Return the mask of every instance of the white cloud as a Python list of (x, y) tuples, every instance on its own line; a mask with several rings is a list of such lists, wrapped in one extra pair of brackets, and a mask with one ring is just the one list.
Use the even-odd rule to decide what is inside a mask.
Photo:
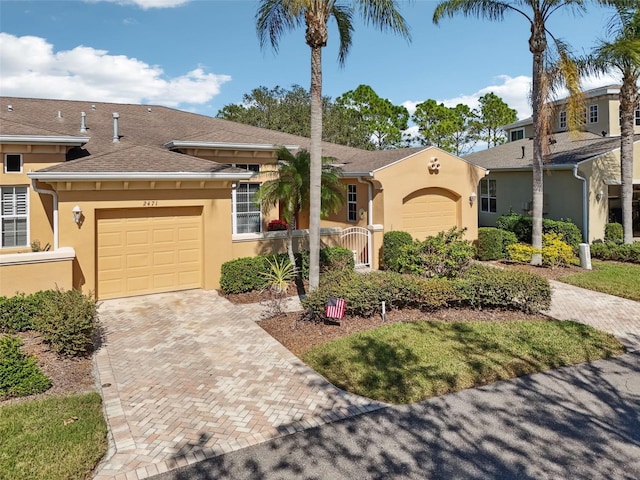
[(139, 7), (145, 10), (153, 8), (171, 8), (183, 5), (187, 3), (192, 0), (85, 0), (85, 2), (90, 3), (107, 2), (112, 3), (116, 3), (120, 5), (134, 5)]
[[(529, 98), (531, 82), (531, 78), (527, 76), (523, 76), (511, 77), (506, 75), (496, 76), (496, 83), (482, 88), (471, 94), (463, 94), (459, 96), (445, 99), (436, 99), (451, 108), (460, 103), (468, 105), (472, 109), (477, 107), (479, 97), (491, 92), (497, 95), (508, 105), (517, 111), (518, 119), (524, 119), (530, 117), (532, 113)], [(614, 75), (607, 75), (598, 77), (587, 77), (582, 80), (582, 86), (583, 90), (587, 90), (612, 84), (617, 84), (621, 81)], [(406, 107), (412, 115), (415, 111), (416, 105), (425, 100), (414, 101), (409, 99), (401, 104)], [(567, 94), (566, 90), (558, 92), (556, 98), (564, 98)]]
[(41, 38), (32, 36), (17, 37), (0, 32), (0, 68), (2, 72), (1, 95), (12, 96), (78, 100), (87, 99), (98, 101), (136, 103), (154, 103), (174, 107), (184, 104), (205, 104), (220, 92), (220, 86), (231, 80), (231, 76), (208, 73), (200, 66), (178, 77), (167, 78), (161, 68), (123, 55), (110, 55), (108, 51), (79, 46), (67, 51), (54, 52), (53, 46)]

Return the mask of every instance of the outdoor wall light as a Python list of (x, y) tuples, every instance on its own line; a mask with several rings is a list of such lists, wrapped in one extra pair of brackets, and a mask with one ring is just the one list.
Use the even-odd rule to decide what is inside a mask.
[(469, 202), (471, 207), (472, 206), (474, 205), (477, 198), (477, 196), (475, 192), (472, 192), (469, 197)]
[(604, 193), (602, 189), (600, 189), (596, 194), (596, 199), (599, 203), (600, 202), (604, 195)]
[(75, 205), (72, 210), (73, 216), (73, 221), (79, 226), (82, 220), (82, 211), (80, 207), (81, 206)]
[(366, 212), (364, 208), (360, 208), (359, 211), (359, 216), (362, 221), (365, 218)]

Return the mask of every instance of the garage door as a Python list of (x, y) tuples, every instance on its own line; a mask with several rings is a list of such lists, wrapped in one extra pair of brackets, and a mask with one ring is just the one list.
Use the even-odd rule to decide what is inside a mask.
[(455, 226), (460, 226), (458, 209), (459, 197), (453, 193), (444, 189), (437, 188), (421, 189), (404, 198), (402, 211), (403, 223), (403, 230), (408, 232), (416, 239), (423, 240), (428, 236), (435, 235), (441, 231), (445, 231)]
[(188, 289), (201, 287), (202, 271), (202, 231), (200, 207), (163, 208), (97, 211), (97, 294), (99, 298), (104, 299)]

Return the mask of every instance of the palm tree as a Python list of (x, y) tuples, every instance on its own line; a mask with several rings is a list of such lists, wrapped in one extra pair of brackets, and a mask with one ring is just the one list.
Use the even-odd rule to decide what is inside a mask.
[[(528, 21), (530, 28), (529, 49), (533, 57), (531, 101), (534, 133), (532, 174), (533, 178), (533, 214), (532, 246), (540, 251), (542, 246), (543, 180), (543, 166), (546, 149), (544, 139), (550, 123), (550, 113), (549, 96), (553, 86), (552, 81), (546, 74), (552, 65), (548, 42), (550, 37), (561, 60), (555, 65), (568, 65), (569, 56), (566, 45), (547, 30), (546, 24), (550, 16), (560, 8), (569, 9), (576, 13), (584, 12), (585, 8), (585, 0), (444, 0), (437, 5), (433, 15), (433, 21), (436, 25), (443, 17), (452, 17), (459, 12), (465, 16), (473, 16), (490, 20), (503, 20), (506, 13), (514, 12), (522, 16)], [(542, 262), (541, 255), (535, 254), (531, 263), (538, 265)], [(575, 91), (570, 86), (569, 91)]]
[(611, 42), (600, 41), (592, 54), (580, 61), (582, 73), (601, 75), (613, 71), (621, 77), (622, 83), (619, 94), (620, 108), (621, 146), (620, 152), (621, 164), (621, 184), (622, 220), (624, 236), (624, 243), (631, 244), (633, 240), (632, 200), (633, 194), (633, 154), (635, 111), (638, 107), (640, 96), (638, 90), (638, 82), (640, 78), (640, 5), (636, 4), (631, 9), (626, 1), (618, 1), (612, 0), (612, 4), (616, 11), (608, 26), (608, 34), (614, 38)]
[[(301, 150), (294, 155), (287, 148), (283, 147), (277, 151), (278, 162), (271, 165), (275, 168), (271, 172), (276, 178), (263, 182), (255, 196), (256, 201), (261, 203), (262, 212), (266, 214), (274, 207), (280, 206), (281, 217), (288, 224), (287, 233), (287, 251), (291, 264), (295, 266), (295, 259), (293, 251), (293, 231), (296, 227), (298, 217), (301, 211), (308, 209), (310, 205), (310, 168), (311, 164), (310, 153), (305, 150)], [(345, 192), (344, 185), (339, 181), (340, 169), (330, 164), (330, 159), (325, 157), (322, 161), (321, 174), (321, 202), (320, 213), (322, 217), (326, 217), (330, 212), (336, 212), (345, 202)]]
[(310, 274), (309, 285), (311, 290), (317, 288), (319, 283), (320, 215), (322, 148), (322, 73), (321, 58), (322, 48), (327, 45), (328, 35), (327, 23), (331, 17), (336, 21), (340, 42), (338, 57), (339, 64), (343, 65), (352, 42), (354, 8), (358, 9), (365, 22), (378, 26), (382, 30), (390, 30), (409, 38), (408, 28), (398, 10), (396, 0), (353, 0), (352, 5), (345, 5), (339, 0), (261, 0), (256, 16), (256, 26), (262, 48), (268, 41), (277, 52), (279, 41), (285, 30), (291, 30), (304, 24), (306, 28), (305, 39), (311, 50), (311, 80), (310, 84), (311, 108), (310, 156), (311, 160), (310, 179), (309, 243), (310, 249)]

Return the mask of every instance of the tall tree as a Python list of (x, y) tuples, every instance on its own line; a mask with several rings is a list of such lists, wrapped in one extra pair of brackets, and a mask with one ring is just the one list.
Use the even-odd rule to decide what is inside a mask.
[[(271, 174), (275, 177), (262, 183), (255, 197), (260, 204), (264, 213), (268, 213), (272, 208), (279, 206), (282, 219), (288, 223), (287, 236), (287, 252), (292, 265), (296, 265), (293, 250), (293, 231), (296, 227), (300, 212), (310, 207), (310, 153), (305, 150), (298, 151), (295, 155), (286, 148), (282, 147), (277, 152), (278, 161), (272, 165), (273, 169), (264, 174)], [(345, 202), (344, 185), (339, 181), (340, 169), (330, 164), (330, 159), (325, 157), (322, 162), (321, 177), (321, 216), (325, 217), (331, 212), (336, 212)]]
[[(542, 245), (543, 181), (543, 166), (545, 154), (545, 137), (548, 133), (550, 121), (550, 106), (548, 101), (550, 89), (550, 83), (545, 75), (551, 52), (548, 43), (548, 38), (551, 39), (556, 52), (562, 60), (569, 58), (567, 47), (563, 42), (555, 38), (547, 29), (547, 22), (552, 14), (560, 9), (569, 10), (577, 14), (585, 10), (585, 0), (444, 0), (437, 5), (433, 15), (433, 22), (437, 24), (445, 17), (452, 17), (457, 14), (502, 21), (506, 13), (518, 13), (528, 22), (530, 28), (529, 49), (533, 57), (532, 70), (532, 85), (531, 94), (534, 135), (533, 142), (532, 190), (533, 204), (533, 213), (532, 246), (541, 251)], [(539, 266), (542, 262), (541, 254), (535, 254), (531, 263)]]
[(336, 104), (354, 111), (372, 138), (375, 146), (379, 150), (398, 147), (402, 141), (402, 132), (408, 128), (409, 113), (405, 107), (395, 105), (387, 99), (382, 98), (377, 95), (373, 88), (367, 85), (360, 85), (354, 90), (350, 90), (336, 99)]
[(619, 95), (620, 102), (621, 156), (621, 186), (622, 220), (624, 236), (624, 243), (629, 244), (633, 242), (633, 223), (632, 210), (633, 188), (633, 154), (635, 110), (639, 108), (640, 95), (638, 91), (638, 82), (640, 78), (640, 4), (636, 3), (631, 8), (626, 1), (622, 2), (613, 0), (612, 5), (615, 9), (615, 13), (607, 28), (608, 35), (613, 38), (609, 41), (601, 40), (590, 56), (581, 59), (580, 64), (584, 73), (602, 74), (614, 72), (621, 78), (622, 84)]
[(309, 235), (310, 259), (310, 273), (309, 286), (312, 291), (319, 286), (320, 215), (322, 148), (322, 48), (326, 46), (328, 39), (328, 22), (332, 18), (336, 21), (339, 40), (338, 62), (343, 65), (352, 42), (354, 8), (357, 8), (366, 23), (375, 25), (382, 30), (390, 30), (410, 38), (408, 28), (398, 10), (396, 0), (353, 0), (351, 5), (346, 5), (338, 0), (260, 0), (256, 18), (256, 25), (261, 47), (269, 42), (276, 51), (281, 37), (286, 30), (290, 30), (305, 24), (305, 40), (311, 51), (311, 80), (310, 84), (311, 104), (311, 124), (310, 147), (311, 165)]
[(494, 147), (506, 142), (506, 133), (501, 127), (514, 122), (518, 119), (516, 110), (511, 108), (498, 96), (492, 92), (483, 95), (479, 99), (479, 106), (475, 111), (476, 118), (475, 127), (478, 132), (479, 140), (486, 142), (489, 147)]
[(435, 100), (429, 99), (417, 105), (412, 119), (419, 129), (419, 135), (417, 139), (423, 144), (436, 146), (459, 156), (469, 152), (476, 140), (473, 131), (473, 123), (474, 116), (471, 110), (467, 105), (459, 104), (455, 107), (447, 107), (442, 103), (438, 104)]

